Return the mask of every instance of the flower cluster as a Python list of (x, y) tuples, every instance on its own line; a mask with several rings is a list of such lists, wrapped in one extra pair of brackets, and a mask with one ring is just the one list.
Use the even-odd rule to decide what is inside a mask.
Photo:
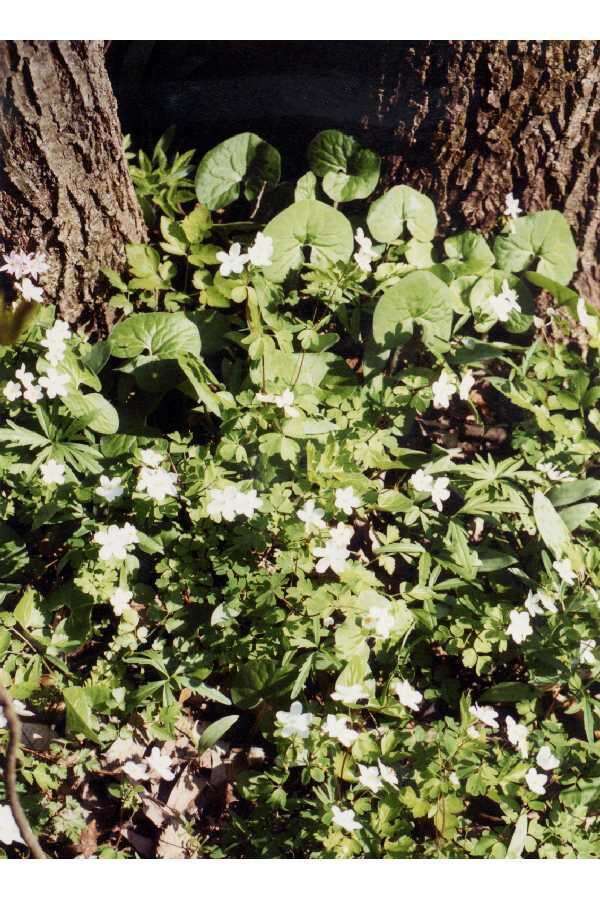
[(12, 276), (15, 280), (15, 288), (22, 296), (25, 301), (43, 303), (43, 288), (34, 283), (39, 277), (47, 272), (49, 268), (45, 254), (40, 252), (34, 254), (16, 250), (4, 255), (4, 265), (0, 266), (0, 270)]
[(229, 485), (222, 489), (210, 489), (209, 494), (209, 501), (206, 508), (208, 516), (215, 521), (232, 521), (239, 515), (243, 515), (250, 519), (263, 505), (262, 499), (257, 496), (257, 492), (254, 488), (244, 492), (235, 485)]

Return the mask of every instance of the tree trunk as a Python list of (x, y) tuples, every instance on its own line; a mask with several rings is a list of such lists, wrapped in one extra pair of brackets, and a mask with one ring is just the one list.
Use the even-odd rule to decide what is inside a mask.
[(526, 213), (551, 208), (564, 212), (573, 229), (580, 254), (580, 265), (575, 282), (581, 294), (600, 306), (600, 46), (594, 41), (469, 41), (433, 42), (387, 42), (372, 93), (372, 106), (361, 121), (368, 143), (384, 155), (387, 163), (386, 183), (407, 183), (430, 195), (439, 211), (442, 226), (491, 228), (504, 208), (505, 195), (512, 190)]
[(0, 41), (0, 252), (46, 250), (51, 266), (43, 281), (46, 296), (56, 302), (62, 316), (70, 322), (84, 323), (92, 332), (102, 331), (105, 325), (105, 289), (98, 277), (100, 267), (123, 268), (125, 242), (143, 241), (146, 229), (128, 172), (116, 104), (105, 68), (103, 41)]

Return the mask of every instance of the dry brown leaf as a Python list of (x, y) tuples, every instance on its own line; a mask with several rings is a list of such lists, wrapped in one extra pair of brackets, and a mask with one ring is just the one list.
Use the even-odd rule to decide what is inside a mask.
[(92, 819), (82, 830), (79, 841), (75, 848), (82, 857), (87, 859), (93, 856), (97, 849), (97, 844), (98, 832), (95, 820)]
[(137, 851), (139, 855), (145, 858), (151, 858), (153, 855), (154, 843), (152, 839), (141, 834), (128, 827), (121, 829), (121, 834), (126, 838), (133, 848)]
[(191, 766), (187, 765), (183, 770), (174, 785), (170, 793), (167, 804), (170, 810), (180, 814), (191, 813), (196, 811), (196, 802), (198, 797), (208, 784), (208, 780), (201, 775), (193, 771)]

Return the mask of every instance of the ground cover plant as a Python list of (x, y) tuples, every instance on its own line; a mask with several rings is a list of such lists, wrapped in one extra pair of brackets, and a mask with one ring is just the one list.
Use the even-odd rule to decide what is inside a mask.
[[(255, 134), (236, 135), (195, 163), (192, 153), (172, 154), (167, 135), (150, 156), (129, 151), (130, 168), (152, 240), (127, 247), (128, 274), (107, 271), (117, 322), (104, 339), (92, 342), (60, 320), (44, 299), (44, 251), (6, 253), (0, 326), (1, 428), (0, 679), (21, 722), (17, 788), (21, 804), (44, 853), (54, 857), (379, 858), (600, 857), (598, 715), (600, 423), (599, 317), (569, 286), (578, 258), (569, 227), (559, 211), (525, 212), (511, 194), (494, 234), (459, 232), (442, 240), (432, 200), (404, 184), (378, 193), (380, 159), (349, 136), (330, 130), (317, 135), (308, 148), (308, 171), (294, 184), (282, 182), (280, 154)], [(17, 858), (30, 853), (7, 796), (0, 797), (0, 854)], [(0, 751), (9, 756), (11, 708), (0, 709)]]

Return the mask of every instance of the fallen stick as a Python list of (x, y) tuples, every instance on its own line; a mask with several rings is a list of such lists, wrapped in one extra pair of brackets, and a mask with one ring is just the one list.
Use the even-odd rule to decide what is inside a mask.
[(7, 722), (9, 733), (9, 737), (4, 770), (4, 778), (7, 798), (14, 818), (22, 837), (29, 849), (33, 858), (40, 859), (47, 858), (30, 826), (24, 811), (21, 805), (17, 790), (16, 767), (16, 759), (21, 737), (21, 723), (15, 710), (10, 696), (4, 687), (0, 682), (0, 704)]

